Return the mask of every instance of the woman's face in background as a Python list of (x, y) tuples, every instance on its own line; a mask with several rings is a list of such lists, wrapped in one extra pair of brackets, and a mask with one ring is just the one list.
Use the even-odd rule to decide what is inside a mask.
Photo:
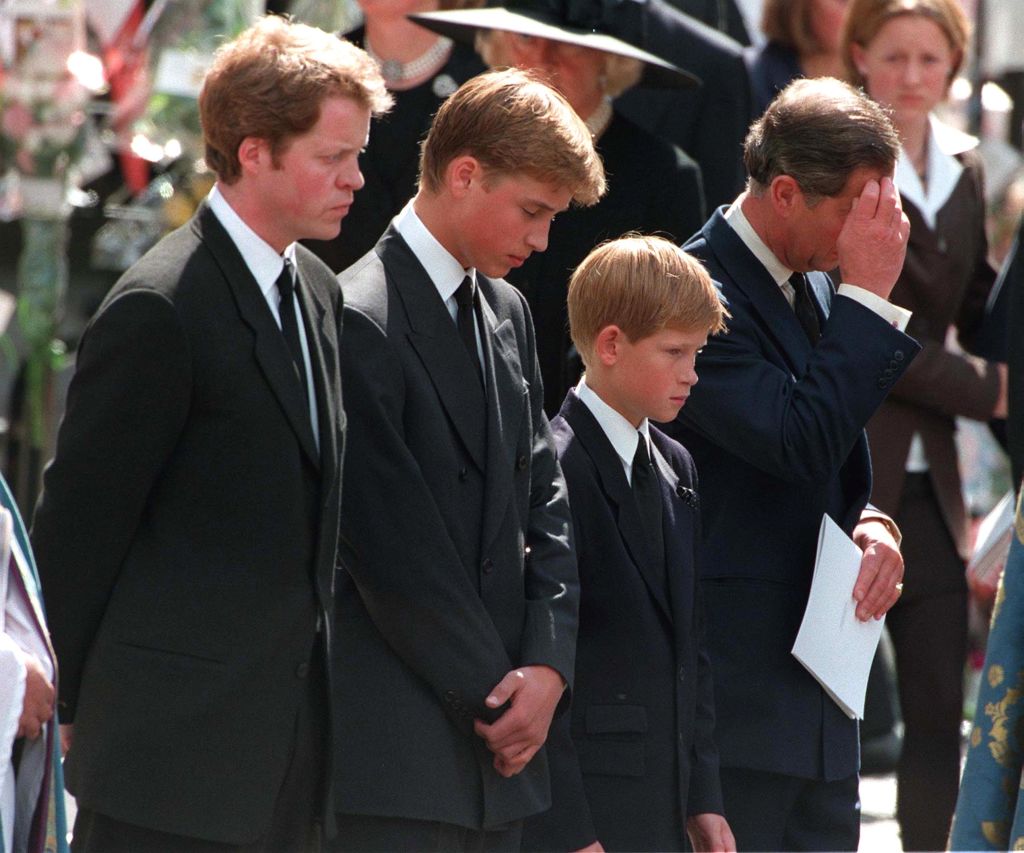
[(819, 46), (822, 53), (837, 55), (841, 48), (841, 39), (846, 10), (850, 0), (810, 0), (808, 8), (810, 31)]
[(852, 58), (861, 76), (865, 79), (867, 92), (876, 101), (892, 110), (897, 124), (927, 116), (946, 97), (952, 72), (957, 60), (954, 50), (942, 28), (931, 19), (919, 15), (907, 14), (893, 18), (886, 22), (866, 46), (851, 45)]

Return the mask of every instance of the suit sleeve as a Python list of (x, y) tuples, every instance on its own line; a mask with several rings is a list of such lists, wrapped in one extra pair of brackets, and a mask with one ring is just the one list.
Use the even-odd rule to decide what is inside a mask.
[(736, 306), (727, 333), (714, 336), (698, 358), (696, 367), (699, 379), (679, 417), (684, 424), (755, 467), (787, 482), (817, 482), (829, 478), (841, 467), (865, 425), (919, 349), (917, 343), (853, 300), (839, 295), (833, 299), (831, 314), (803, 375), (797, 377), (767, 355), (778, 350), (770, 332), (756, 322), (745, 307)]
[(60, 668), (59, 688), (62, 722), (73, 722), (83, 668), (149, 496), (185, 422), (191, 395), (191, 360), (187, 339), (175, 309), (165, 297), (150, 291), (136, 290), (119, 295), (99, 310), (82, 341), (52, 464), (46, 470), (42, 495), (36, 513), (31, 536), (45, 597), (49, 623)]
[(471, 734), (473, 718), (493, 719), (496, 715), (483, 704), (490, 690), (513, 666), (492, 621), (466, 572), (452, 570), (461, 560), (415, 457), (406, 444), (403, 412), (404, 374), (398, 357), (380, 328), (358, 310), (346, 308), (340, 354), (347, 419), (347, 440), (341, 528), (341, 563), (346, 567), (375, 626), (401, 659), (427, 683), (462, 730)]
[(522, 364), (531, 366), (528, 373), (532, 434), (532, 448), (529, 516), (526, 541), (529, 552), (526, 567), (526, 617), (521, 648), (521, 665), (544, 664), (560, 672), (568, 688), (560, 706), (566, 708), (573, 680), (579, 604), (579, 580), (572, 538), (572, 524), (567, 487), (557, 456), (553, 434), (543, 408), (544, 395), (529, 309), (523, 297), (517, 294), (522, 304), (526, 347)]
[[(1000, 380), (995, 363), (973, 355), (949, 351), (942, 341), (925, 340), (922, 344), (922, 351), (893, 390), (893, 397), (952, 416), (962, 416), (982, 421), (990, 419), (1000, 390)], [(997, 275), (988, 261), (988, 244), (983, 222), (979, 221), (976, 226), (980, 232), (974, 241), (978, 248), (971, 277), (955, 320), (958, 342), (967, 351), (973, 350), (983, 325), (987, 301)], [(971, 167), (975, 178), (972, 185), (978, 197), (976, 208), (984, 211), (980, 162)], [(913, 317), (908, 331), (913, 335), (914, 323)]]

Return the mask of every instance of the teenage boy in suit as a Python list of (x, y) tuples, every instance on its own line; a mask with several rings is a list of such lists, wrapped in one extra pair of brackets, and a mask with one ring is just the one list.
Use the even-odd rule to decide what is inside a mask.
[(586, 365), (585, 377), (569, 393), (551, 427), (569, 490), (580, 580), (580, 621), (571, 717), (560, 718), (551, 739), (552, 809), (528, 821), (524, 849), (568, 850), (598, 842), (607, 850), (684, 850), (687, 831), (696, 850), (735, 850), (722, 810), (710, 672), (704, 644), (697, 571), (699, 512), (696, 471), (688, 451), (648, 422), (673, 420), (697, 380), (693, 362), (710, 335), (724, 330), (725, 311), (703, 267), (671, 242), (657, 237), (629, 236), (595, 248), (572, 276), (568, 298), (571, 337)]
[(357, 164), (372, 114), (391, 104), (378, 68), (369, 55), (323, 31), (268, 16), (220, 49), (205, 79), (199, 103), (208, 163), (218, 182), (191, 221), (161, 241), (114, 285), (84, 334), (52, 465), (48, 468), (32, 533), (60, 670), (61, 719), (74, 727), (66, 763), (67, 782), (78, 803), (73, 845), (75, 851), (317, 850), (327, 797), (330, 711), (326, 658), (332, 622), (344, 423), (339, 376), (340, 296), (332, 271), (296, 242), (302, 238), (333, 239), (362, 179)]
[(560, 94), (521, 71), (482, 74), (463, 85), (439, 110), (422, 149), (420, 189), (372, 251), (341, 275), (346, 333), (341, 353), (350, 438), (342, 513), (344, 575), (338, 580), (334, 678), (338, 689), (335, 801), (339, 816), (339, 849), (518, 849), (522, 817), (549, 807), (548, 764), (540, 746), (573, 672), (578, 588), (565, 487), (545, 416), (532, 322), (524, 298), (500, 277), (546, 245), (550, 221), (572, 201), (593, 204), (604, 191), (604, 173), (587, 128)]

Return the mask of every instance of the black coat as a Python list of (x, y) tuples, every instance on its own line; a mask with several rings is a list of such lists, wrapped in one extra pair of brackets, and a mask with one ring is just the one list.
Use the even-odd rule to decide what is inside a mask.
[[(609, 13), (612, 32), (620, 38), (696, 74), (703, 81), (699, 89), (675, 90), (634, 87), (616, 100), (616, 107), (623, 115), (650, 132), (678, 146), (697, 162), (702, 172), (704, 189), (709, 210), (731, 202), (744, 186), (745, 172), (742, 161), (743, 143), (752, 117), (749, 84), (741, 47), (736, 41), (672, 7), (664, 0), (642, 0), (616, 4)], [(681, 236), (685, 240), (693, 231)]]
[(503, 778), (493, 768), (491, 754), (473, 730), (473, 719), (494, 717), (483, 702), (492, 688), (516, 665), (543, 664), (554, 668), (571, 684), (577, 623), (578, 587), (565, 488), (547, 419), (543, 415), (532, 325), (523, 297), (505, 282), (478, 276), (487, 394), (432, 280), (400, 235), (392, 227), (374, 250), (340, 276), (346, 302), (342, 365), (350, 423), (341, 553), (347, 572), (338, 582), (334, 676), (343, 700), (336, 705), (335, 805), (341, 813), (424, 819), (478, 828), (495, 826), (548, 808), (549, 785), (546, 755), (541, 750), (518, 776)]
[(337, 357), (341, 315), (339, 293), (330, 270), (299, 246), (297, 260), (319, 415), (320, 450), (318, 454), (290, 353), (263, 295), (234, 244), (205, 204), (190, 222), (163, 240), (123, 276), (108, 295), (85, 331), (53, 462), (47, 470), (32, 535), (59, 664), (62, 721), (75, 722), (75, 739), (66, 761), (67, 786), (81, 805), (119, 820), (166, 832), (233, 844), (251, 843), (266, 829), (287, 765), (302, 681), (321, 624), (332, 611), (340, 494), (343, 415)]
[(696, 471), (686, 450), (653, 427), (650, 433), (662, 482), (667, 583), (651, 563), (640, 515), (619, 457), (595, 417), (572, 390), (552, 426), (570, 495), (580, 577), (580, 626), (571, 719), (561, 723), (549, 740), (553, 785), (551, 810), (526, 822), (524, 850), (575, 850), (597, 839), (608, 850), (683, 850), (687, 815), (722, 811), (717, 752), (713, 737), (714, 715), (711, 674), (703, 636), (703, 614), (696, 572), (700, 531)]

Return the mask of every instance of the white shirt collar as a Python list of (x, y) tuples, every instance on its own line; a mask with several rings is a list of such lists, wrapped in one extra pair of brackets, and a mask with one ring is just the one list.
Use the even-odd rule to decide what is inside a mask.
[(215, 183), (208, 196), (209, 206), (236, 246), (265, 298), (269, 300), (272, 294), (275, 302), (279, 297), (274, 289), (278, 278), (283, 268), (285, 257), (295, 264), (295, 243), (291, 243), (284, 251), (283, 255), (279, 254), (250, 228), (225, 199)]
[(748, 194), (742, 193), (733, 203), (725, 213), (725, 219), (745, 245), (765, 268), (780, 287), (787, 283), (793, 272), (783, 264), (764, 242), (750, 223), (742, 209), (742, 203)]
[(650, 445), (649, 422), (645, 417), (638, 428), (634, 428), (626, 418), (608, 404), (592, 389), (587, 385), (585, 375), (576, 386), (576, 394), (592, 413), (622, 462), (625, 470), (627, 482), (631, 482), (631, 474), (632, 464), (640, 438), (638, 433), (648, 441), (648, 455), (653, 458)]
[(470, 275), (475, 281), (475, 270), (471, 268), (467, 270), (459, 262), (430, 232), (416, 213), (411, 199), (395, 218), (394, 223), (397, 230), (429, 275), (443, 301), (448, 302), (453, 296), (466, 275)]
[(963, 171), (963, 166), (955, 156), (973, 148), (979, 143), (977, 139), (943, 123), (934, 116), (929, 116), (930, 126), (928, 144), (927, 187), (923, 187), (920, 177), (902, 148), (895, 172), (895, 180), (902, 197), (908, 200), (917, 208), (928, 227), (934, 230), (938, 213), (949, 199)]

